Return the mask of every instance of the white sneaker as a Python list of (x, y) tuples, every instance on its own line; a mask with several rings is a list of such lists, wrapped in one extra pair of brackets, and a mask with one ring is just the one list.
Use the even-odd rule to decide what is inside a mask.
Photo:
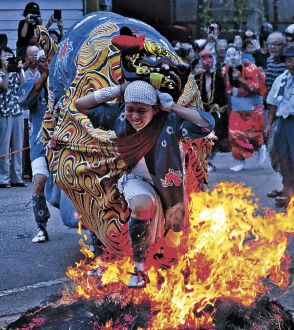
[(99, 266), (97, 267), (87, 271), (87, 275), (89, 276), (93, 276), (102, 277), (103, 273), (101, 270), (101, 269)]
[(243, 170), (247, 168), (246, 165), (245, 161), (240, 161), (239, 164), (232, 167), (229, 169), (235, 172), (238, 172)]
[(102, 270), (103, 264), (103, 263), (104, 262), (100, 261), (99, 265), (87, 271), (87, 275), (89, 276), (93, 276), (102, 277), (103, 273), (103, 268)]
[(150, 281), (148, 275), (142, 271), (138, 271), (135, 267), (135, 270), (130, 279), (128, 283), (128, 287), (131, 288), (144, 288)]
[(48, 241), (49, 237), (48, 239), (48, 234), (46, 230), (43, 230), (39, 229), (36, 236), (32, 239), (32, 242), (35, 243), (42, 243)]
[(262, 145), (258, 151), (258, 158), (257, 162), (259, 166), (259, 167), (263, 167), (265, 161), (267, 156), (267, 150), (265, 145)]

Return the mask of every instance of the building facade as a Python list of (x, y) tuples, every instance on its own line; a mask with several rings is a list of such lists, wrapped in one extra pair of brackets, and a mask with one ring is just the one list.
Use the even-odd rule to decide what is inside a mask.
[[(86, 6), (87, 5), (86, 1), (80, 0), (34, 0), (39, 4), (44, 26), (48, 21), (48, 20), (53, 13), (54, 9), (60, 9), (62, 13), (62, 17), (64, 26), (64, 33), (78, 20), (85, 14)], [(6, 34), (8, 38), (8, 46), (14, 50), (16, 49), (17, 33), (17, 29), (19, 21), (23, 19), (23, 11), (26, 4), (31, 1), (17, 0), (0, 0), (0, 11), (1, 15), (0, 22), (0, 34)], [(54, 23), (51, 28), (57, 28)]]
[[(258, 32), (260, 24), (266, 20), (274, 24), (279, 30), (283, 31), (285, 27), (294, 22), (293, 18), (294, 14), (294, 0), (252, 0), (244, 1), (246, 4), (246, 12), (242, 13), (239, 24), (236, 24), (236, 14), (234, 11), (234, 4), (235, 0), (212, 0), (208, 2), (203, 0), (150, 0), (141, 2), (137, 0), (34, 0), (39, 4), (43, 20), (44, 26), (55, 9), (60, 9), (62, 12), (62, 17), (64, 25), (64, 33), (78, 20), (80, 20), (87, 13), (99, 10), (109, 10), (113, 9), (114, 12), (142, 20), (158, 29), (166, 38), (171, 34), (174, 38), (176, 33), (187, 34), (185, 27), (190, 26), (193, 38), (199, 36), (203, 28), (207, 23), (205, 19), (205, 4), (209, 3), (208, 12), (209, 16), (220, 22), (228, 22), (231, 28), (233, 24), (241, 26), (241, 25), (249, 27)], [(16, 46), (18, 22), (23, 18), (23, 11), (25, 6), (30, 0), (0, 0), (0, 34), (6, 34), (8, 38), (8, 46), (14, 50)], [(58, 28), (53, 25), (52, 28)]]

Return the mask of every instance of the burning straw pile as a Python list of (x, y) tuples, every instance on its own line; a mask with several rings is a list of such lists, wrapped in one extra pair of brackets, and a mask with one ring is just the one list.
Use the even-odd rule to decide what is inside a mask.
[[(69, 320), (76, 320), (71, 324), (77, 324), (84, 318), (82, 329), (136, 329), (140, 328), (157, 329), (250, 329), (255, 330), (294, 329), (293, 317), (279, 303), (264, 297), (267, 290), (264, 279), (284, 289), (289, 286), (290, 278), (288, 270), (291, 259), (285, 254), (289, 236), (294, 233), (294, 200), (291, 201), (286, 213), (279, 213), (266, 209), (261, 212), (250, 188), (245, 187), (241, 184), (221, 183), (213, 191), (200, 193), (191, 196), (190, 209), (190, 227), (185, 239), (185, 253), (181, 252), (176, 263), (166, 269), (151, 266), (148, 272), (151, 282), (144, 290), (130, 290), (126, 286), (132, 267), (129, 258), (107, 261), (94, 257), (83, 242), (83, 252), (87, 258), (68, 270), (67, 275), (73, 280), (58, 304), (53, 306), (55, 311), (63, 309), (63, 325)], [(26, 315), (9, 328), (32, 329), (29, 325), (36, 318), (51, 310), (50, 306), (40, 311), (31, 313), (30, 318)], [(87, 276), (88, 272), (98, 264), (103, 273), (101, 278)], [(44, 317), (41, 328), (46, 330), (46, 325), (52, 318)], [(80, 308), (89, 312), (85, 313), (72, 312)], [(71, 311), (67, 318), (65, 310)]]

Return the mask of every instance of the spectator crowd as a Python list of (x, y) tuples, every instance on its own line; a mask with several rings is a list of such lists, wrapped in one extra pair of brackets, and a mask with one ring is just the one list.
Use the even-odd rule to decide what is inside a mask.
[[(43, 22), (39, 5), (35, 2), (28, 2), (23, 12), (24, 19), (19, 22), (18, 29), (18, 37), (16, 45), (16, 55), (7, 45), (7, 38), (2, 38), (2, 42), (0, 49), (0, 154), (0, 188), (21, 187), (28, 187), (24, 179), (33, 179), (34, 184), (32, 200), (35, 219), (38, 227), (38, 232), (32, 241), (36, 243), (48, 241), (48, 235), (46, 225), (50, 215), (46, 202), (45, 193), (45, 185), (49, 175), (42, 138), (42, 120), (47, 108), (48, 98), (47, 81), (49, 70), (49, 65), (47, 56), (38, 43), (35, 34), (35, 27)], [(53, 42), (57, 43), (62, 39), (63, 24), (61, 18), (57, 18), (52, 15), (46, 26), (48, 33), (52, 38)], [(57, 24), (57, 29), (50, 29), (53, 23)], [(19, 95), (22, 88), (22, 96)]]
[(294, 153), (293, 146), (294, 130), (293, 121), (294, 109), (293, 105), (294, 99), (293, 65), (294, 55), (294, 24), (289, 25), (284, 31), (274, 31), (272, 25), (268, 22), (263, 23), (257, 36), (255, 32), (249, 29), (235, 35), (230, 39), (220, 38), (221, 32), (220, 24), (213, 22), (208, 25), (206, 38), (183, 43), (177, 40), (172, 41), (174, 49), (184, 62), (190, 65), (200, 93), (204, 110), (209, 112), (214, 116), (216, 123), (214, 134), (209, 136), (214, 142), (212, 152), (208, 160), (208, 172), (218, 170), (214, 158), (216, 151), (231, 152), (232, 156), (237, 163), (229, 169), (234, 172), (244, 171), (248, 168), (248, 160), (257, 152), (257, 167), (263, 168), (268, 152), (273, 169), (281, 174), (284, 189), (267, 192), (268, 197), (275, 198), (277, 207), (285, 207), (294, 193), (293, 173), (294, 169)]

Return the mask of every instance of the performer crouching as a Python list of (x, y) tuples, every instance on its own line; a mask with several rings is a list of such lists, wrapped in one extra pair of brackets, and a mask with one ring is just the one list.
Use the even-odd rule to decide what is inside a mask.
[[(87, 115), (94, 127), (106, 130), (114, 130), (117, 136), (118, 151), (122, 158), (128, 159), (129, 169), (118, 179), (118, 187), (127, 202), (131, 212), (129, 223), (129, 232), (131, 243), (135, 270), (128, 284), (129, 287), (144, 287), (148, 282), (148, 277), (145, 272), (144, 265), (148, 248), (160, 238), (164, 236), (167, 245), (174, 247), (179, 246), (184, 227), (185, 206), (183, 169), (179, 143), (187, 139), (203, 138), (209, 134), (214, 127), (214, 119), (209, 113), (191, 108), (184, 108), (174, 103), (170, 95), (154, 89), (152, 85), (143, 81), (135, 81), (127, 85), (103, 88), (79, 99), (75, 103), (77, 110)], [(106, 103), (120, 97), (124, 91), (124, 102), (116, 103)], [(129, 136), (128, 145), (120, 146), (120, 140)]]

